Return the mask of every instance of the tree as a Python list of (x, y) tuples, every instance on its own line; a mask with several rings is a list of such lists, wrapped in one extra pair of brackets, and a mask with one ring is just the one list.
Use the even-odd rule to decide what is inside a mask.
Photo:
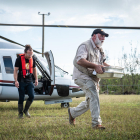
[(137, 72), (140, 67), (140, 54), (138, 54), (137, 47), (137, 45), (134, 49), (132, 46), (132, 42), (130, 42), (131, 48), (131, 53), (129, 54), (124, 53), (122, 58), (123, 60), (124, 68), (125, 72), (126, 72), (130, 73), (132, 82), (132, 89), (134, 89), (134, 85), (136, 84), (135, 81), (136, 83), (134, 76), (136, 72)]

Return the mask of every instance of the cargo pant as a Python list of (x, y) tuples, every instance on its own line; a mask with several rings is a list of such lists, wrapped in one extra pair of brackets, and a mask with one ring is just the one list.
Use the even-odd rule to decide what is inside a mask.
[(75, 82), (75, 84), (79, 85), (81, 88), (85, 93), (85, 97), (86, 97), (85, 101), (81, 102), (77, 107), (70, 108), (70, 112), (72, 117), (75, 118), (86, 112), (86, 111), (90, 109), (91, 113), (92, 121), (92, 127), (95, 127), (97, 125), (101, 125), (102, 121), (101, 122), (100, 111), (99, 94), (99, 89), (97, 87), (97, 83), (91, 80), (81, 79), (77, 79), (73, 82)]

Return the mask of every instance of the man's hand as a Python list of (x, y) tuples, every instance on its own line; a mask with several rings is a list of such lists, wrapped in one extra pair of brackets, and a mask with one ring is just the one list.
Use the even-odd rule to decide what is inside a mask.
[(103, 67), (105, 66), (101, 65), (96, 65), (95, 70), (98, 74), (103, 74), (104, 72), (103, 71)]
[(17, 81), (15, 81), (15, 85), (18, 89), (19, 87), (19, 82)]
[(35, 80), (35, 86), (39, 85), (38, 84), (38, 80)]

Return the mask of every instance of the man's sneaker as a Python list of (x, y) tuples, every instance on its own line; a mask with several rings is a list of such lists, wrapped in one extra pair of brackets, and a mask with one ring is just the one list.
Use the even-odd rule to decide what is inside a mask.
[(75, 125), (75, 119), (71, 116), (70, 109), (69, 107), (68, 110), (69, 118), (69, 122), (71, 125)]
[(97, 125), (94, 127), (92, 128), (95, 129), (104, 130), (105, 128), (105, 127), (101, 125)]
[(28, 111), (24, 111), (25, 114), (29, 119), (31, 116)]

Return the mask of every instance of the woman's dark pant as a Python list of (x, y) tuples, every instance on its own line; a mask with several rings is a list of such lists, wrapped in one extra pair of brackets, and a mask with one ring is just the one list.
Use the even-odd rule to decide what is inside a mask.
[(19, 89), (18, 87), (19, 95), (19, 99), (18, 104), (23, 104), (23, 103), (25, 99), (25, 92), (28, 94), (29, 98), (27, 100), (31, 102), (33, 102), (34, 98), (34, 87), (33, 82), (29, 82), (27, 83), (23, 82), (19, 82)]

